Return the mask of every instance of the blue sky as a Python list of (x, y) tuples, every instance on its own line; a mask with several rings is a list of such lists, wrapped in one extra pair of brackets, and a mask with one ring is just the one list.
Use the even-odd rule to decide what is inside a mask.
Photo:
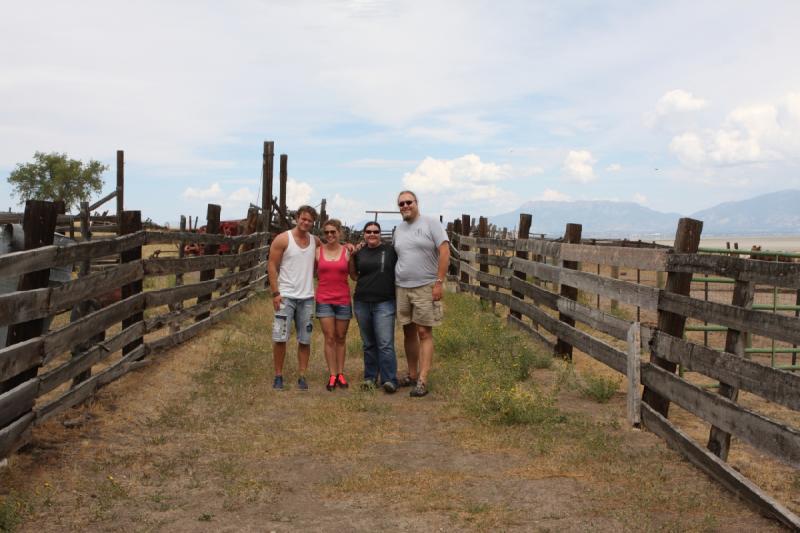
[[(126, 206), (158, 222), (176, 222), (180, 214), (204, 216), (207, 202), (222, 203), (224, 219), (243, 217), (248, 203), (259, 198), (262, 141), (275, 140), (277, 177), (278, 154), (289, 154), (289, 206), (328, 200), (329, 213), (351, 223), (364, 219), (365, 209), (392, 209), (398, 191), (407, 187), (419, 192), (422, 212), (451, 219), (463, 213), (490, 215), (511, 211), (527, 200), (631, 200), (655, 209), (687, 214), (722, 202), (800, 186), (800, 31), (800, 3), (793, 1), (624, 2), (332, 1), (235, 1), (33, 2), (6, 4), (0, 24), (0, 173), (6, 177), (17, 163), (29, 161), (35, 151), (57, 151), (109, 163), (106, 191), (113, 187), (115, 150), (126, 151)], [(0, 180), (0, 209), (18, 209), (6, 180)]]

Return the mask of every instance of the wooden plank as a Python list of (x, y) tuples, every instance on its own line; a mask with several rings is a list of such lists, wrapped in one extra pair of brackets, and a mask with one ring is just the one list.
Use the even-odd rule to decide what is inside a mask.
[(796, 410), (800, 410), (800, 375), (790, 372), (766, 366), (734, 354), (721, 351), (671, 336), (662, 332), (655, 331), (650, 344), (651, 350), (660, 357), (680, 365), (688, 370), (700, 373), (733, 386), (760, 396), (768, 400)]
[(53, 314), (69, 308), (87, 299), (100, 297), (126, 284), (141, 280), (145, 274), (142, 264), (138, 261), (106, 269), (66, 283), (58, 287), (51, 288), (51, 292), (48, 313)]
[(504, 240), (485, 237), (486, 238), (478, 237), (471, 237), (462, 235), (460, 238), (459, 244), (473, 247), (487, 248), (493, 250), (504, 250), (513, 251), (515, 248), (515, 241), (511, 240)]
[(121, 331), (113, 337), (93, 346), (86, 351), (72, 358), (55, 368), (41, 375), (38, 394), (40, 396), (55, 389), (60, 385), (88, 370), (94, 365), (104, 360), (113, 353), (122, 349), (125, 345), (142, 336), (145, 332), (145, 325), (141, 321)]
[(800, 432), (792, 428), (749, 410), (722, 396), (705, 390), (668, 371), (648, 363), (641, 366), (642, 382), (645, 386), (697, 416), (723, 430), (747, 442), (757, 449), (770, 454), (779, 460), (797, 468), (800, 464)]
[(462, 250), (458, 252), (460, 260), (466, 262), (475, 262), (478, 254), (474, 252), (466, 250)]
[(216, 255), (176, 258), (153, 258), (144, 260), (144, 274), (149, 275), (165, 275), (191, 272), (209, 269), (230, 268), (246, 264), (255, 259), (264, 260), (270, 247), (266, 246), (238, 254), (230, 255)]
[[(530, 232), (530, 228), (532, 221), (532, 214), (520, 213), (519, 218), (518, 233), (517, 235), (518, 239), (515, 244), (521, 241), (527, 241)], [(524, 271), (513, 270), (512, 287), (515, 281), (524, 283), (527, 279), (527, 275)], [(529, 256), (528, 252), (524, 251), (515, 251), (513, 255), (521, 260), (527, 260)], [(524, 301), (525, 294), (512, 289), (512, 296)], [(521, 314), (510, 309), (509, 316), (521, 321)]]
[(109, 239), (95, 240), (88, 242), (62, 247), (51, 245), (36, 249), (10, 253), (0, 256), (0, 277), (15, 277), (26, 273), (58, 266), (62, 266), (111, 255), (142, 245), (146, 242), (145, 231), (134, 234)]
[(533, 299), (535, 303), (542, 305), (555, 310), (557, 309), (557, 303), (560, 296), (545, 289), (522, 280), (516, 277), (510, 279), (511, 290), (520, 295)]
[(166, 231), (147, 230), (146, 244), (166, 244), (183, 241), (187, 243), (206, 244), (228, 244), (237, 246), (241, 244), (257, 244), (269, 237), (268, 233), (262, 232), (245, 235), (231, 237), (220, 234), (212, 234), (188, 232)]
[(252, 295), (239, 301), (227, 308), (187, 327), (176, 332), (147, 343), (148, 349), (148, 354), (155, 355), (169, 349), (190, 339), (214, 324), (225, 318), (231, 313), (252, 299)]
[(34, 338), (0, 349), (0, 381), (4, 381), (9, 378), (33, 367), (41, 365), (43, 360), (44, 344), (42, 337), (34, 337)]
[(554, 283), (559, 283), (559, 275), (561, 271), (561, 268), (543, 263), (535, 262), (515, 257), (511, 259), (511, 267), (515, 270), (530, 275), (532, 275), (542, 280)]
[[(565, 299), (577, 301), (578, 289), (572, 286), (564, 279), (569, 279), (568, 275), (578, 270), (579, 266), (578, 262), (560, 259), (559, 259), (562, 270), (560, 276), (560, 297)], [(564, 239), (565, 243), (579, 243), (581, 238), (582, 228), (581, 224), (567, 223), (565, 230)], [(554, 348), (554, 355), (572, 361), (572, 346), (566, 340), (559, 337)], [(575, 321), (568, 315), (559, 312), (559, 320), (563, 323), (571, 327), (575, 327)], [(561, 248), (563, 251), (563, 244)]]
[(740, 331), (744, 331), (774, 339), (796, 344), (800, 344), (800, 319), (790, 316), (755, 310), (747, 309), (726, 304), (700, 300), (681, 295), (661, 292), (657, 309), (706, 321), (710, 323), (722, 325)]
[(36, 417), (35, 425), (40, 425), (49, 419), (71, 407), (80, 403), (91, 396), (103, 386), (117, 379), (129, 371), (131, 363), (147, 355), (147, 348), (144, 344), (139, 346), (112, 365), (51, 401), (35, 409)]
[(659, 294), (659, 289), (626, 281), (608, 278), (591, 273), (568, 270), (561, 270), (559, 280), (562, 285), (568, 285), (580, 290), (593, 293), (651, 310), (658, 310)]
[(590, 335), (565, 324), (536, 307), (512, 297), (510, 301), (510, 308), (524, 314), (559, 338), (563, 338), (575, 347), (620, 373), (626, 374), (627, 362), (627, 355), (623, 352)]
[[(696, 253), (699, 245), (703, 222), (689, 218), (681, 218), (678, 223), (674, 244), (674, 250), (678, 253)], [(657, 329), (679, 338), (683, 336), (686, 319), (685, 315), (659, 310)], [(669, 272), (663, 294), (666, 292), (689, 296), (690, 292), (692, 274)], [(656, 393), (645, 388), (643, 395), (643, 401), (647, 403), (663, 416), (668, 417), (669, 401)], [(654, 354), (651, 358), (652, 363), (670, 372), (675, 372), (677, 365)]]
[[(207, 234), (220, 234), (220, 222), (221, 206), (216, 204), (208, 204), (207, 209)], [(210, 268), (200, 272), (200, 282), (210, 281), (214, 279), (216, 275), (215, 268)], [(218, 252), (219, 245), (209, 244), (205, 246), (204, 253), (209, 256), (214, 255)], [(197, 303), (202, 303), (211, 300), (212, 296), (211, 291), (210, 293), (198, 295), (197, 299)], [(208, 315), (204, 313), (195, 318), (199, 321), (205, 319)]]
[[(730, 444), (730, 434), (712, 425), (709, 436), (708, 449), (723, 460), (727, 460)], [(737, 280), (735, 284), (732, 299), (732, 305), (738, 307), (751, 308), (753, 302), (755, 285), (750, 282)], [(726, 333), (726, 339), (724, 351), (743, 357), (745, 353), (745, 334), (730, 327)], [(738, 388), (726, 382), (720, 382), (717, 393), (735, 402), (738, 397)]]
[(0, 458), (6, 457), (30, 440), (32, 426), (36, 415), (32, 412), (21, 417), (11, 424), (4, 427), (0, 428)]
[(195, 297), (199, 295), (224, 288), (228, 288), (234, 284), (247, 280), (253, 275), (263, 273), (266, 267), (266, 263), (260, 263), (254, 267), (237, 273), (225, 275), (210, 281), (146, 292), (147, 308), (151, 308), (169, 304)]
[(639, 323), (635, 322), (630, 327), (627, 334), (627, 380), (628, 384), (627, 391), (627, 414), (629, 424), (634, 427), (638, 427), (641, 422), (641, 396), (640, 392), (641, 374), (641, 332)]
[[(120, 212), (120, 232), (124, 235), (135, 233), (142, 229), (141, 211), (126, 211)], [(143, 289), (143, 281), (138, 280), (121, 287), (121, 294), (123, 299), (142, 293)], [(142, 258), (142, 247), (136, 247), (124, 252), (120, 254), (120, 263), (141, 262)], [(127, 328), (135, 323), (143, 321), (143, 312), (137, 312), (122, 320), (122, 329)], [(143, 343), (143, 339), (139, 338), (132, 341), (123, 348), (123, 356), (131, 352)]]
[(573, 301), (559, 298), (556, 303), (557, 309), (562, 313), (569, 315), (574, 319), (587, 325), (594, 329), (602, 332), (620, 340), (626, 340), (631, 322), (617, 317), (597, 309), (588, 307)]
[(40, 288), (31, 290), (17, 291), (0, 295), (0, 325), (16, 324), (42, 318), (48, 316), (49, 302), (51, 292), (49, 288)]
[(526, 251), (541, 256), (552, 257), (556, 257), (560, 256), (561, 243), (542, 239), (528, 239), (515, 241), (515, 249), (518, 251)]
[(507, 317), (507, 321), (508, 325), (517, 329), (525, 332), (535, 340), (545, 346), (551, 352), (554, 348), (556, 344), (548, 339), (530, 325), (510, 314)]
[(0, 427), (6, 426), (11, 422), (32, 409), (37, 395), (38, 381), (37, 377), (32, 378), (1, 394), (0, 395)]
[(667, 260), (667, 251), (651, 248), (640, 248), (609, 246), (601, 246), (586, 244), (574, 244), (562, 243), (560, 257), (565, 260), (624, 267), (637, 268), (642, 270), (661, 271), (666, 270)]
[(230, 301), (238, 299), (251, 291), (255, 290), (255, 286), (251, 284), (242, 288), (207, 302), (200, 303), (187, 308), (180, 309), (163, 314), (146, 320), (146, 333), (151, 333), (158, 330), (171, 323), (178, 323), (214, 309), (226, 306)]
[(43, 364), (47, 364), (62, 353), (82, 341), (89, 338), (134, 314), (140, 313), (145, 309), (146, 293), (137, 294), (87, 315), (55, 331), (49, 333), (44, 336), (44, 359)]
[(512, 296), (506, 293), (502, 293), (486, 288), (475, 285), (471, 285), (460, 282), (458, 287), (464, 292), (469, 292), (478, 295), (485, 299), (504, 305), (508, 307), (511, 297)]
[(771, 261), (763, 261), (723, 255), (680, 253), (668, 254), (666, 269), (673, 272), (712, 274), (755, 283), (787, 288), (800, 289), (800, 263), (790, 263)]
[(473, 255), (472, 260), (482, 265), (495, 266), (504, 269), (510, 268), (510, 263), (511, 257), (507, 256), (502, 256), (491, 254), (486, 254), (478, 253)]
[(732, 492), (753, 506), (764, 515), (774, 518), (793, 530), (800, 530), (800, 519), (785, 507), (773, 499), (749, 480), (717, 457), (692, 441), (689, 436), (673, 425), (669, 421), (648, 405), (642, 404), (642, 421), (647, 429), (664, 439), (670, 446), (684, 455), (689, 461)]
[(461, 263), (461, 272), (466, 272), (470, 277), (475, 279), (480, 282), (495, 285), (506, 289), (511, 288), (511, 284), (510, 279), (480, 271), (466, 263)]

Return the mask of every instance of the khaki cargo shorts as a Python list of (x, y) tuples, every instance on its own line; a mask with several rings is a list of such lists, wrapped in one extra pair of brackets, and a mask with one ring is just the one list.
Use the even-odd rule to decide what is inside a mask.
[(441, 325), (443, 317), (443, 309), (441, 301), (433, 301), (432, 292), (433, 284), (412, 288), (396, 287), (397, 309), (397, 319), (400, 325), (405, 325), (413, 322), (413, 323), (424, 326), (437, 326)]

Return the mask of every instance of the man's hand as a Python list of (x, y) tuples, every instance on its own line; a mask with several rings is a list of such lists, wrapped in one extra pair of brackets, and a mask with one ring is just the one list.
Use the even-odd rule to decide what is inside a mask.
[(443, 284), (438, 281), (433, 284), (432, 290), (432, 297), (433, 301), (439, 301), (442, 299), (443, 291)]
[(277, 294), (273, 296), (273, 303), (274, 311), (279, 312), (282, 301), (282, 296), (279, 294)]

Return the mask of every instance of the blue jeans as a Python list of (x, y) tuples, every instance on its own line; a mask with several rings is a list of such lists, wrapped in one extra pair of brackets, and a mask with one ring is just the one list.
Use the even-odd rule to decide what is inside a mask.
[(397, 386), (397, 361), (394, 343), (394, 335), (396, 308), (396, 300), (389, 300), (375, 303), (368, 302), (354, 301), (354, 309), (362, 338), (364, 355), (364, 380), (375, 380), (380, 373), (381, 379), (381, 384), (390, 381)]

